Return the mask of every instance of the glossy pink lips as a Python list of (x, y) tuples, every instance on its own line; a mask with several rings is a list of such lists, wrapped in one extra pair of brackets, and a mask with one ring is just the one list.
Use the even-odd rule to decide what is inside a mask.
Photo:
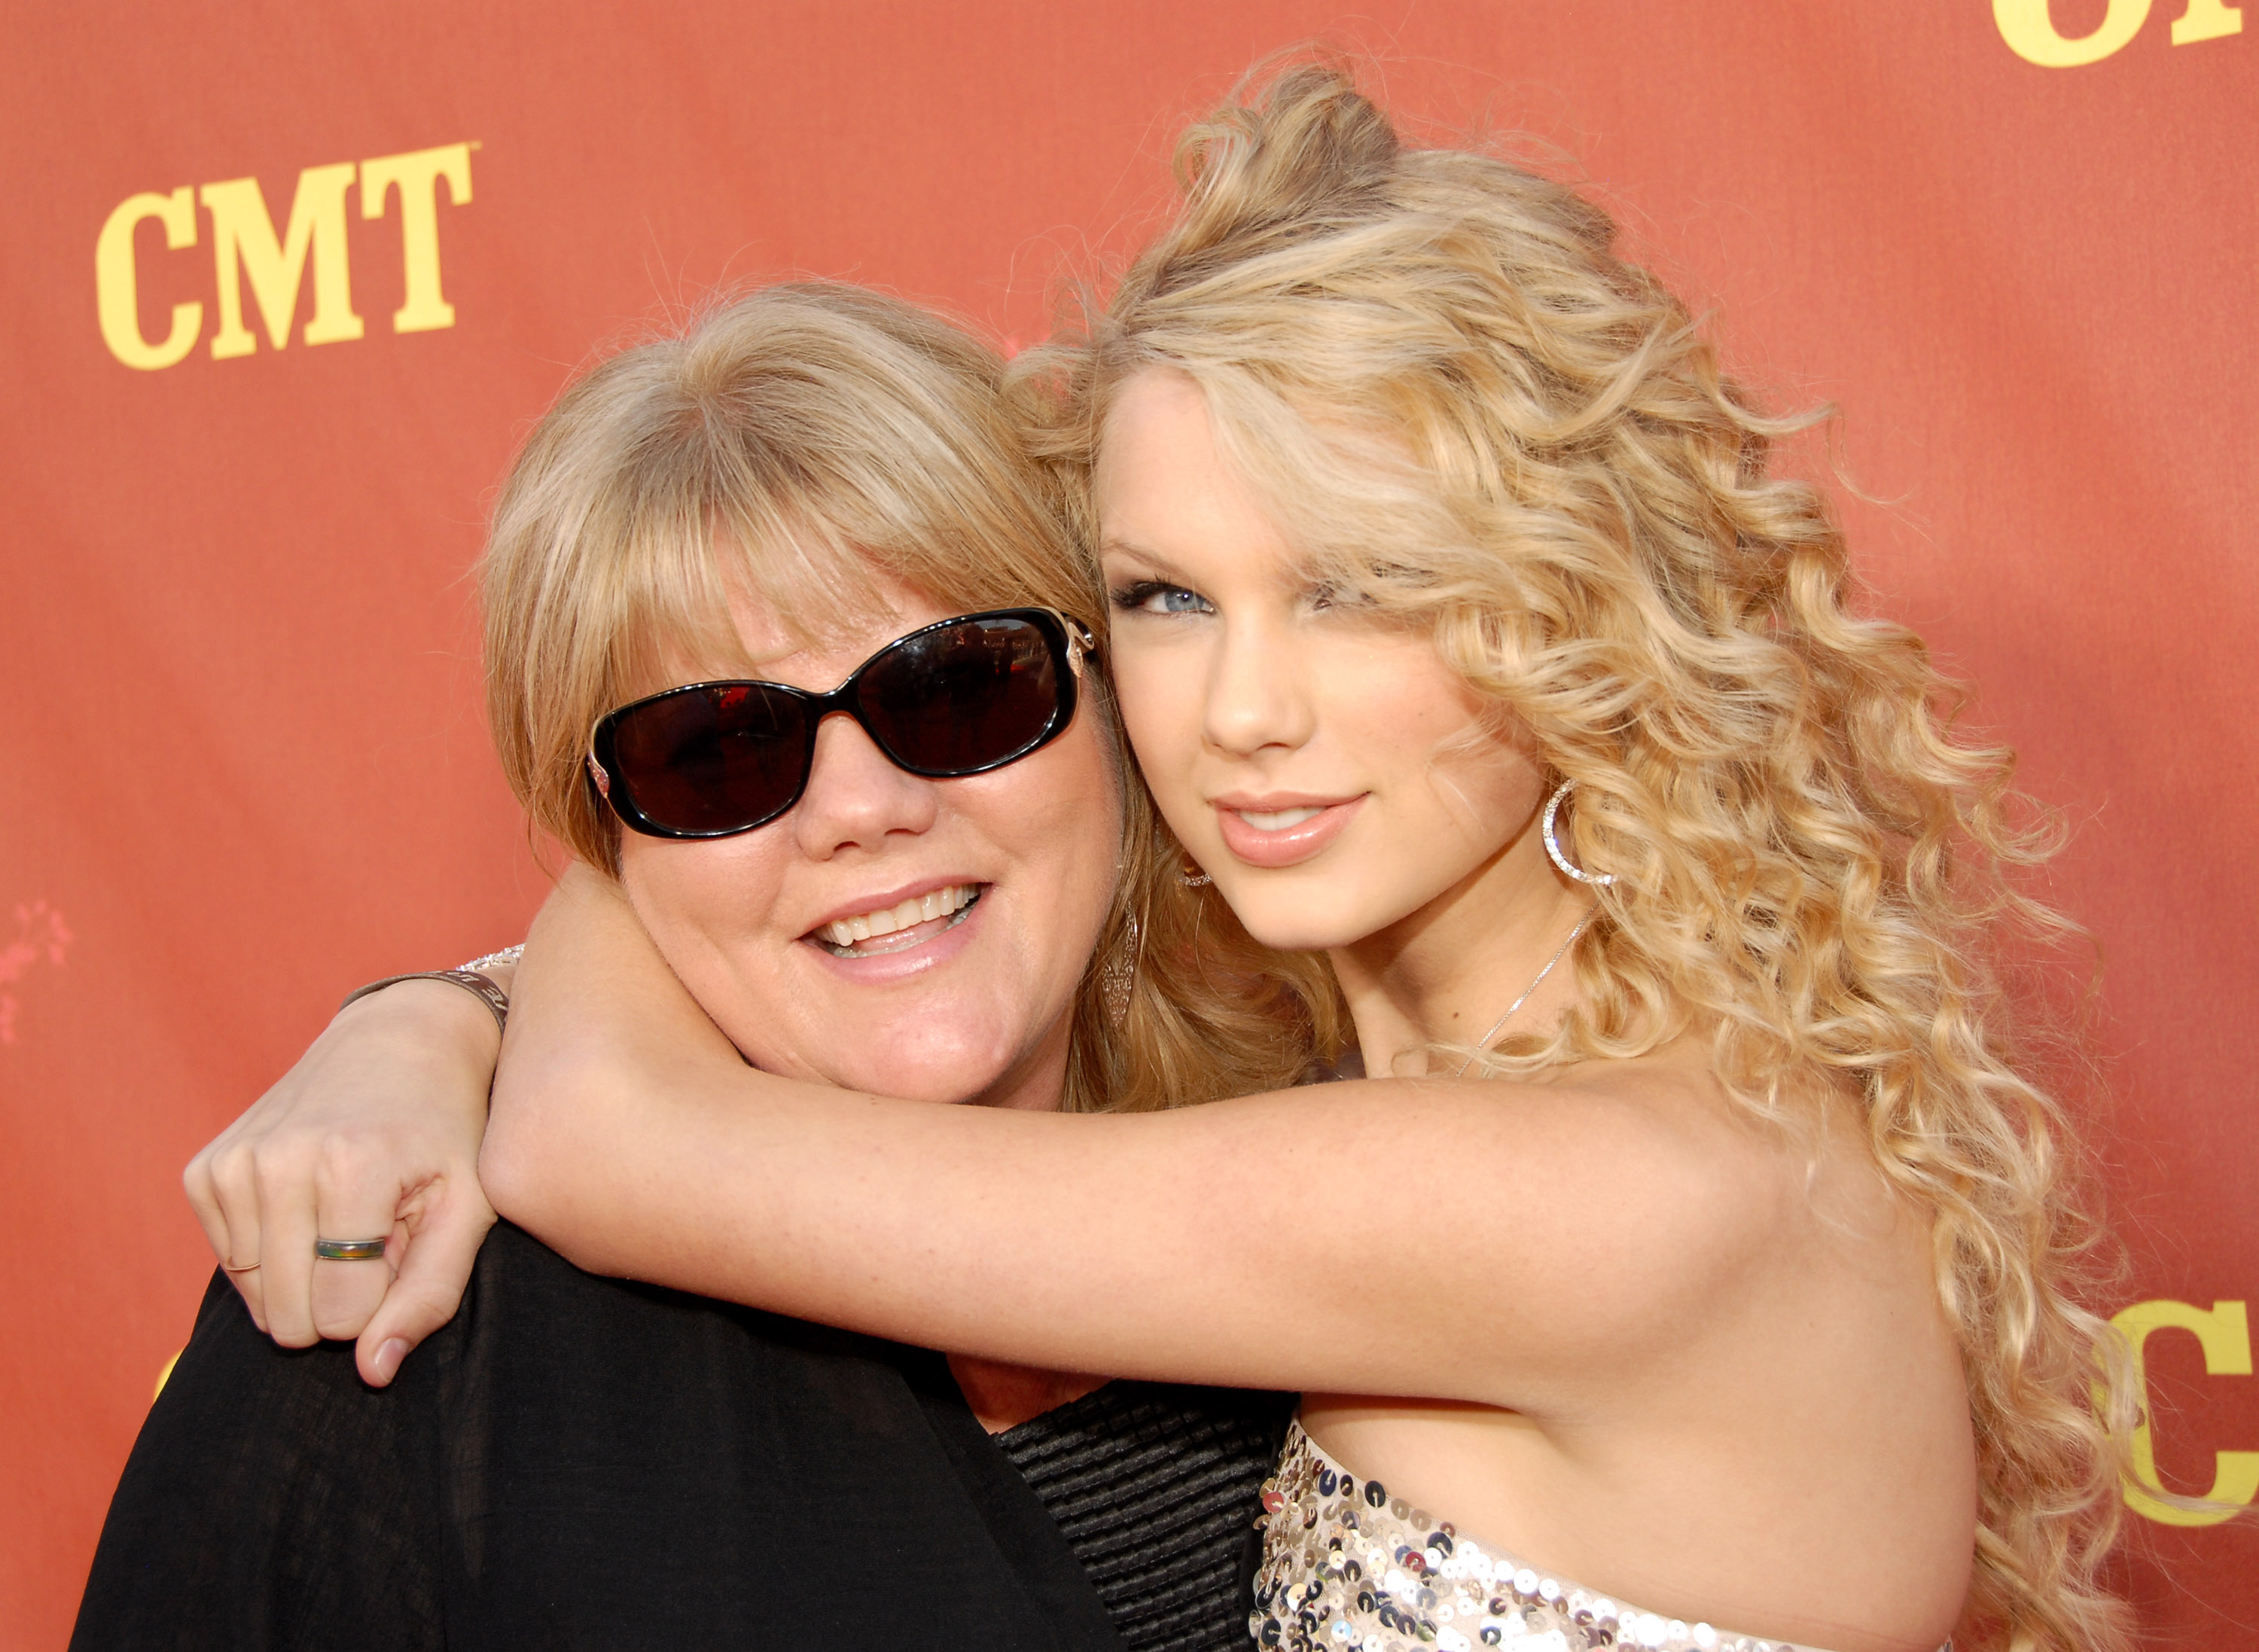
[[(1227, 849), (1242, 862), (1270, 870), (1295, 865), (1317, 855), (1343, 830), (1364, 801), (1362, 796), (1330, 802), (1316, 798), (1251, 798), (1236, 796), (1215, 800), (1220, 832)], [(1320, 807), (1320, 813), (1294, 825), (1265, 830), (1245, 820), (1244, 812), (1270, 813), (1315, 806)]]

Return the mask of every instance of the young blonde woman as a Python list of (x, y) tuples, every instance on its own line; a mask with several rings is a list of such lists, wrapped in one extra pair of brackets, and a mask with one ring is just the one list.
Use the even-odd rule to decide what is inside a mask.
[[(1020, 403), (1080, 516), (1114, 609), (1108, 658), (1138, 763), (1183, 855), (1130, 860), (1115, 954), (1130, 1029), (1166, 1022), (1154, 985), (1199, 972), (1244, 939), (1329, 958), (1369, 1079), (1143, 1115), (1048, 1116), (854, 1098), (749, 1069), (703, 1020), (609, 884), (568, 873), (531, 936), (480, 1169), (496, 1207), (581, 1264), (906, 1340), (1034, 1364), (1302, 1391), (1301, 1417), (1273, 1485), (1251, 1628), (1266, 1646), (1816, 1646), (1848, 1652), (2124, 1645), (2119, 1613), (2094, 1580), (2113, 1507), (2115, 1454), (2091, 1390), (2102, 1328), (2068, 1293), (2088, 1228), (2063, 1187), (2062, 1120), (2021, 1070), (1985, 958), (2007, 866), (2033, 852), (2002, 816), (2006, 758), (1955, 740), (1919, 641), (1849, 607), (1848, 557), (1821, 494), (1767, 470), (1775, 424), (1726, 380), (1680, 304), (1612, 251), (1608, 219), (1563, 187), (1480, 154), (1410, 149), (1339, 72), (1296, 68), (1191, 132), (1179, 153), (1185, 205), (1087, 331), (1023, 359)], [(887, 910), (820, 914), (792, 943), (839, 972), (951, 967), (945, 939)]]

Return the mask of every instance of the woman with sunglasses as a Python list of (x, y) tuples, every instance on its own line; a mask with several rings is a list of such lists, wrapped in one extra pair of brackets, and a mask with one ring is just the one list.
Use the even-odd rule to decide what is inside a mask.
[(595, 879), (568, 876), (534, 928), (481, 1168), (496, 1204), (581, 1262), (883, 1334), (1037, 1363), (1304, 1391), (1269, 1511), (1253, 1629), (1266, 1646), (1830, 1646), (1841, 1652), (2125, 1645), (2121, 1615), (2095, 1579), (2112, 1527), (2122, 1385), (2092, 1397), (2104, 1328), (2070, 1293), (2088, 1226), (2064, 1181), (2062, 1118), (2020, 1067), (1986, 961), (1994, 913), (2023, 908), (1999, 872), (2037, 852), (2002, 817), (2006, 757), (1953, 739), (1938, 709), (1950, 694), (1910, 634), (1851, 611), (1848, 556), (1822, 495), (1768, 470), (1783, 425), (1752, 410), (1675, 300), (1612, 250), (1613, 224), (1569, 190), (1484, 156), (1410, 150), (1339, 73), (1308, 68), (1195, 129), (1179, 156), (1187, 200), (1089, 330), (1017, 365), (1023, 405), (1079, 509), (1115, 605), (1108, 659), (1139, 765), (1187, 860), (1135, 887), (1128, 1026), (1157, 1015), (1152, 994), (1240, 936), (1329, 958), (1372, 1079), (1140, 1117), (1053, 1118), (839, 1099), (722, 1059), (622, 903)]
[[(1287, 1421), (1288, 1398), (1133, 1383), (903, 1347), (581, 1272), (491, 1213), (474, 1173), (484, 1100), (471, 1093), (454, 1118), (372, 1103), (353, 1069), (375, 1050), (390, 1074), (494, 1063), (500, 992), (473, 973), (358, 995), (293, 1078), (191, 1170), (225, 1196), (200, 1201), (224, 1268), (133, 1451), (97, 1553), (74, 1644), (93, 1648), (796, 1648), (841, 1628), (877, 1644), (1051, 1652), (1221, 1648), (1243, 1637), (1252, 1524)], [(1000, 1108), (1095, 1107), (1152, 1097), (1116, 1074), (1166, 1070), (1213, 1094), (1297, 1077), (1293, 1040), (1227, 1060), (1239, 1027), (1293, 1011), (1251, 951), (1239, 980), (1162, 988), (1171, 1024), (1125, 1030), (1089, 960), (1121, 914), (1116, 872), (1157, 841), (1088, 650), (1099, 605), (999, 401), (1000, 360), (933, 316), (848, 288), (779, 288), (603, 363), (567, 392), (527, 443), (498, 505), (484, 574), (492, 726), (528, 810), (624, 896), (697, 999), (698, 1040), (810, 1084)], [(397, 1382), (397, 1350), (352, 1348), (308, 1345), (358, 1330), (386, 1285), (449, 1318)], [(356, 1202), (355, 1153), (397, 1164), (407, 1125), (442, 1144), (372, 1207)], [(337, 1128), (308, 1159), (274, 1123), (296, 1087), (327, 1093)], [(896, 924), (894, 945), (800, 942)]]

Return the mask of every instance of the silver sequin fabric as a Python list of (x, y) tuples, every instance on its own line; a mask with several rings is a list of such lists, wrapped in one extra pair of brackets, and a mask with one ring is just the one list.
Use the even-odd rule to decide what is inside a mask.
[(1317, 1448), (1297, 1421), (1291, 1427), (1278, 1471), (1263, 1490), (1265, 1542), (1249, 1627), (1258, 1646), (1288, 1652), (1466, 1652), (1483, 1647), (1512, 1648), (1516, 1652), (1586, 1652), (1617, 1647), (1630, 1652), (1814, 1652), (1812, 1648), (1734, 1634), (1641, 1610), (1578, 1585), (1460, 1535), (1453, 1525), (1391, 1495), (1379, 1481), (1352, 1477)]

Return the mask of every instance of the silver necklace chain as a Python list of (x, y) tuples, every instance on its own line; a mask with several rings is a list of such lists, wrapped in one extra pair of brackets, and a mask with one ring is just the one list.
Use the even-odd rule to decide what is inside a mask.
[(1453, 1075), (1455, 1079), (1464, 1076), (1478, 1055), (1485, 1051), (1507, 1022), (1522, 1006), (1543, 982), (1589, 924), (1596, 908), (1589, 908), (1556, 952), (1540, 970), (1520, 995), (1514, 1000), (1478, 1042), (1474, 1051)]

